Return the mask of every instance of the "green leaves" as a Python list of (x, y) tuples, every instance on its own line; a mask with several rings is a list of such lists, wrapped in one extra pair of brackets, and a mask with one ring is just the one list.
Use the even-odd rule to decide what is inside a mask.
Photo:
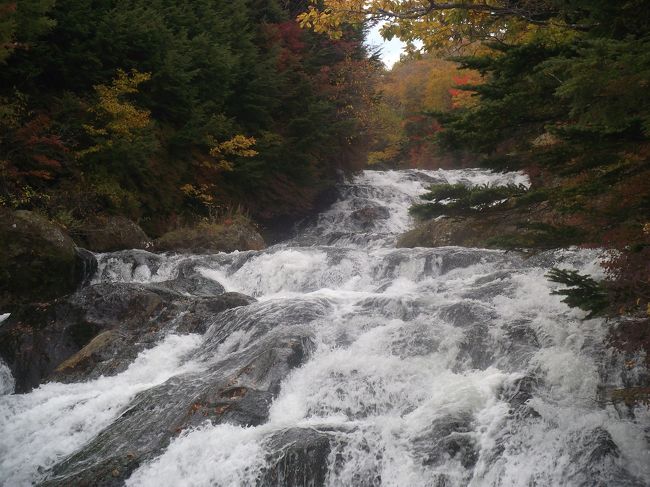
[(601, 283), (594, 280), (591, 276), (579, 274), (577, 271), (554, 268), (546, 275), (550, 281), (566, 285), (568, 288), (552, 291), (552, 294), (557, 295), (566, 296), (562, 301), (571, 307), (576, 307), (588, 312), (587, 319), (592, 318), (601, 314), (609, 307), (609, 302), (606, 290)]
[(412, 206), (409, 212), (421, 218), (431, 218), (443, 215), (453, 216), (477, 213), (492, 208), (496, 208), (506, 202), (509, 198), (523, 195), (528, 191), (527, 187), (521, 185), (493, 186), (483, 185), (471, 187), (460, 184), (440, 184), (431, 186), (429, 192), (423, 195), (423, 199), (431, 202)]
[(541, 72), (557, 78), (559, 85), (555, 91), (555, 96), (568, 103), (570, 116), (572, 120), (565, 130), (577, 130), (608, 135), (616, 134), (631, 130), (642, 131), (646, 136), (650, 136), (650, 98), (647, 94), (650, 90), (650, 38), (639, 39), (629, 38), (624, 40), (606, 39), (597, 39), (586, 42), (571, 56), (553, 58), (540, 65)]

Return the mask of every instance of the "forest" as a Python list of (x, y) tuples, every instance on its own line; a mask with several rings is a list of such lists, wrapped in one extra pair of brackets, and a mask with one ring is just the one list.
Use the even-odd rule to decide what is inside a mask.
[[(52, 0), (26, 0), (2, 3), (0, 57), (0, 204), (11, 209), (36, 210), (74, 235), (104, 215), (120, 215), (137, 222), (152, 237), (202, 221), (222, 221), (238, 215), (264, 226), (295, 221), (319, 208), (339, 179), (366, 166), (427, 168), (481, 166), (497, 170), (525, 170), (534, 182), (529, 192), (508, 195), (520, 217), (543, 208), (543, 214), (492, 240), (490, 244), (509, 249), (580, 244), (618, 249), (610, 271), (617, 281), (614, 306), (643, 309), (648, 305), (648, 253), (650, 96), (650, 12), (642, 0), (616, 5), (606, 1), (558, 0), (483, 3), (470, 1), (452, 7), (434, 2), (399, 2), (240, 0), (59, 2)], [(386, 39), (398, 37), (408, 45), (401, 62), (388, 71), (363, 39), (368, 28), (379, 23)], [(431, 202), (413, 208), (419, 216), (436, 215)]]
[[(210, 487), (593, 487), (648, 487), (650, 477), (650, 0), (0, 0), (0, 486)], [(401, 57), (392, 67), (372, 38), (378, 34), (385, 40), (400, 40)]]
[(304, 2), (262, 1), (78, 1), (28, 0), (3, 3), (0, 12), (0, 87), (0, 159), (1, 163), (0, 202), (9, 208), (37, 210), (72, 231), (96, 214), (122, 215), (136, 221), (154, 237), (175, 226), (242, 211), (260, 221), (272, 221), (280, 217), (295, 218), (308, 212), (321, 194), (335, 183), (338, 171), (348, 172), (364, 164), (364, 149), (369, 130), (362, 117), (373, 97), (372, 81), (378, 65), (363, 45), (363, 28), (351, 28), (338, 40), (300, 28), (295, 17), (305, 9)]
[[(475, 225), (479, 219), (489, 221), (483, 239), (456, 239), (455, 243), (511, 249), (539, 249), (571, 246), (600, 247), (612, 250), (604, 282), (597, 284), (587, 276), (554, 274), (550, 277), (568, 285), (569, 301), (591, 311), (640, 316), (637, 328), (647, 330), (650, 307), (650, 141), (650, 12), (644, 0), (620, 2), (573, 0), (494, 2), (468, 1), (450, 5), (443, 2), (372, 2), (329, 0), (301, 15), (302, 24), (337, 37), (342, 22), (378, 21), (386, 38), (398, 37), (407, 44), (408, 55), (392, 70), (382, 89), (387, 105), (397, 97), (393, 112), (403, 128), (398, 137), (384, 138), (378, 157), (411, 166), (445, 167), (479, 166), (499, 171), (522, 170), (531, 177), (532, 188), (474, 189), (435, 187), (411, 212), (425, 221), (452, 210), (440, 201), (455, 200), (453, 214)], [(410, 246), (441, 245), (417, 230), (403, 240)], [(422, 228), (448, 234), (450, 228), (425, 224)]]

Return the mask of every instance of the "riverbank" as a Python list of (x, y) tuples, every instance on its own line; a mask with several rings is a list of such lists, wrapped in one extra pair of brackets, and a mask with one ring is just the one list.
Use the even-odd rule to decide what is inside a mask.
[[(452, 245), (522, 251), (530, 255), (546, 250), (571, 247), (603, 249), (602, 271), (594, 282), (589, 276), (565, 277), (561, 282), (567, 286), (570, 305), (613, 319), (608, 341), (624, 354), (631, 369), (637, 364), (650, 365), (650, 228), (647, 209), (650, 202), (650, 168), (637, 147), (637, 158), (629, 157), (627, 162), (559, 176), (548, 169), (530, 168), (531, 187), (512, 187), (509, 195), (497, 192), (490, 197), (491, 188), (477, 188), (473, 195), (463, 194), (456, 198), (457, 188), (434, 186), (412, 210), (415, 215), (421, 215), (415, 228), (401, 235), (396, 246), (408, 248)], [(596, 304), (593, 293), (598, 293)]]

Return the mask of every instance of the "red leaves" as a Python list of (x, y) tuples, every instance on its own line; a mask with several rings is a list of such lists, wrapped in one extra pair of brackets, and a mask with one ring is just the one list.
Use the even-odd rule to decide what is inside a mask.
[(53, 180), (63, 167), (63, 163), (69, 155), (70, 151), (65, 145), (58, 134), (53, 133), (52, 121), (48, 115), (42, 113), (35, 116), (13, 132), (10, 136), (11, 144), (13, 148), (13, 157), (10, 158), (7, 170), (9, 175), (18, 178), (36, 179), (43, 181)]
[(45, 170), (34, 170), (30, 171), (27, 171), (25, 174), (28, 176), (43, 180), (50, 180), (54, 179), (54, 175), (50, 172)]
[(46, 167), (56, 170), (61, 169), (62, 166), (60, 161), (51, 158), (43, 154), (36, 154), (31, 157), (35, 161), (40, 165)]
[(266, 29), (266, 33), (272, 44), (280, 47), (277, 66), (280, 71), (284, 71), (291, 65), (299, 62), (306, 45), (303, 41), (304, 32), (294, 20), (281, 23), (268, 25)]
[(303, 51), (305, 47), (305, 43), (301, 40), (304, 33), (298, 24), (294, 21), (288, 21), (280, 24), (276, 24), (276, 28), (280, 39), (284, 47), (294, 53), (299, 53)]
[(473, 99), (474, 91), (461, 88), (465, 85), (475, 85), (481, 82), (480, 74), (471, 71), (463, 74), (460, 74), (453, 77), (453, 82), (455, 86), (449, 89), (448, 91), (452, 99), (451, 106), (452, 104), (452, 109), (465, 108), (473, 105), (474, 101)]

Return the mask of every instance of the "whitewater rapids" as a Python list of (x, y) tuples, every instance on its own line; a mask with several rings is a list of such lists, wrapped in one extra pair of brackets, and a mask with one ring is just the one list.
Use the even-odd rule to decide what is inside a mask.
[[(395, 249), (396, 237), (413, 226), (407, 210), (432, 183), (492, 184), (529, 184), (525, 174), (497, 174), (482, 170), (399, 171), (366, 171), (340, 187), (340, 199), (289, 241), (264, 250), (211, 255), (154, 255), (140, 250), (101, 255), (93, 284), (112, 283), (155, 285), (177, 278), (181, 268), (193, 267), (205, 280), (218, 282), (227, 291), (252, 295), (258, 301), (211, 317), (205, 334), (179, 334), (171, 327), (162, 332), (158, 344), (141, 352), (127, 369), (115, 375), (74, 383), (47, 383), (27, 394), (12, 394), (13, 380), (6, 366), (0, 361), (0, 484), (4, 486), (63, 485), (81, 471), (94, 468), (115, 453), (158, 442), (120, 484), (132, 487), (295, 486), (487, 487), (610, 486), (640, 487), (650, 485), (650, 412), (645, 406), (622, 407), (603, 399), (603, 391), (624, 386), (620, 355), (606, 345), (609, 324), (601, 319), (584, 320), (584, 312), (566, 307), (545, 275), (554, 265), (599, 275), (599, 253), (594, 250), (562, 250), (526, 256), (513, 252), (455, 247)], [(234, 370), (256, 361), (268, 348), (291, 342), (304, 350), (283, 372), (278, 386), (255, 405), (258, 420), (204, 420), (160, 440), (165, 418), (184, 413), (190, 403)], [(245, 387), (264, 389), (271, 380), (261, 373)], [(150, 413), (142, 419), (130, 420), (146, 408)], [(277, 361), (261, 362), (275, 368)]]

